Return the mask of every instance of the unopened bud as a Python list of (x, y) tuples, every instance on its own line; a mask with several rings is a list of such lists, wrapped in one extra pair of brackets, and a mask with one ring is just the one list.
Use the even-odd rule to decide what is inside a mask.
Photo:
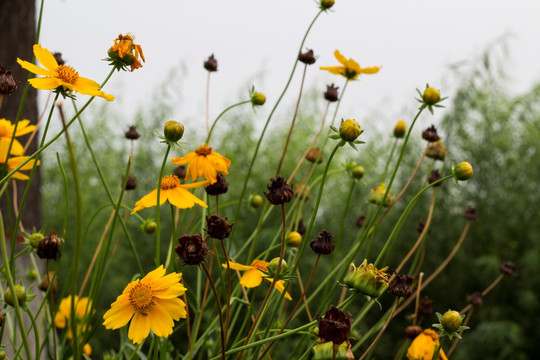
[(184, 133), (184, 126), (180, 123), (176, 121), (170, 120), (171, 121), (167, 121), (164, 127), (164, 133), (166, 140), (170, 142), (175, 143), (181, 139)]
[(144, 232), (148, 234), (152, 234), (156, 231), (157, 227), (157, 223), (152, 219), (149, 219), (145, 221), (141, 227)]
[(266, 101), (266, 97), (263, 93), (257, 92), (255, 93), (253, 93), (251, 97), (251, 101), (254, 107), (255, 106), (263, 106)]
[(301, 243), (302, 239), (302, 235), (299, 232), (295, 231), (291, 231), (287, 236), (286, 241), (288, 246), (293, 247), (299, 247)]
[[(275, 257), (277, 258), (274, 258), (268, 263), (267, 268), (272, 271), (275, 272), (277, 269), (279, 262), (280, 258), (279, 257)], [(284, 259), (282, 259), (280, 271), (281, 274), (282, 270), (284, 272), (288, 271), (289, 268), (288, 265)]]
[(440, 101), (441, 97), (439, 90), (436, 89), (432, 87), (429, 87), (424, 90), (423, 97), (422, 97), (426, 105), (434, 105)]
[(341, 125), (339, 132), (342, 139), (348, 142), (351, 142), (357, 139), (361, 133), (360, 125), (359, 125), (357, 121), (352, 119), (349, 119), (342, 122)]
[[(26, 294), (26, 290), (23, 286), (19, 284), (14, 284), (15, 295), (18, 301), (19, 305), (23, 305), (27, 298)], [(13, 295), (10, 287), (8, 287), (6, 291), (4, 296), (4, 300), (8, 305), (13, 306), (14, 306), (14, 297)]]
[(455, 311), (449, 310), (442, 317), (441, 324), (446, 331), (449, 332), (455, 332), (458, 330), (462, 323), (463, 319), (459, 312)]
[(402, 138), (405, 136), (406, 130), (406, 124), (403, 120), (399, 120), (396, 124), (394, 130), (394, 137), (397, 138)]
[(364, 168), (362, 166), (358, 165), (353, 168), (351, 173), (354, 179), (360, 179), (364, 176), (365, 172)]
[(32, 247), (32, 248), (37, 249), (40, 243), (43, 239), (44, 238), (43, 234), (39, 233), (36, 233), (32, 234), (29, 240), (29, 242)]
[(262, 196), (258, 195), (251, 195), (249, 198), (249, 202), (250, 206), (254, 208), (258, 208), (262, 206), (263, 202), (263, 200)]
[(465, 181), (473, 177), (473, 169), (470, 163), (466, 162), (461, 162), (461, 163), (455, 166), (452, 170), (453, 170), (453, 174), (456, 180)]
[(319, 4), (321, 10), (326, 10), (330, 8), (334, 5), (335, 1), (336, 0), (321, 0)]

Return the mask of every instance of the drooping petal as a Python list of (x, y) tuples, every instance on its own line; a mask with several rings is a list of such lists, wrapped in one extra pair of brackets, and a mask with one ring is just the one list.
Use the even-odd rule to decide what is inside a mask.
[(254, 269), (252, 269), (248, 271), (241, 277), (240, 284), (248, 288), (250, 288), (258, 286), (261, 284), (263, 278), (263, 274), (260, 270)]
[[(284, 289), (284, 280), (278, 280), (275, 285), (275, 287), (279, 292), (283, 293)], [(292, 300), (292, 298), (288, 292), (285, 293), (285, 298), (288, 300)], [(270, 280), (272, 279), (267, 279)]]
[(115, 96), (107, 94), (100, 90), (100, 87), (98, 83), (92, 80), (79, 76), (73, 85), (73, 90), (74, 90), (82, 94), (101, 97), (109, 101), (113, 101)]
[(181, 209), (189, 208), (193, 207), (195, 203), (201, 206), (206, 208), (208, 207), (206, 203), (198, 198), (187, 190), (183, 189), (182, 187), (178, 187), (167, 191), (169, 192), (168, 197), (169, 202), (173, 205)]
[(43, 48), (40, 44), (37, 44), (33, 46), (33, 48), (34, 54), (37, 60), (46, 68), (51, 71), (56, 71), (59, 65), (58, 64), (52, 53), (47, 49)]
[[(245, 271), (256, 269), (252, 266), (244, 265), (242, 264), (230, 261), (229, 262), (229, 267), (234, 270)], [(227, 264), (225, 263), (221, 265), (225, 268), (227, 268)]]
[(383, 67), (374, 66), (372, 67), (362, 68), (361, 73), (368, 74), (375, 74), (379, 72), (379, 70)]
[(345, 69), (346, 68), (339, 66), (329, 66), (325, 67), (320, 67), (321, 70), (325, 70), (331, 72), (332, 74), (339, 75), (343, 75), (344, 77)]
[(136, 312), (133, 317), (130, 324), (128, 334), (128, 338), (132, 340), (134, 344), (139, 344), (149, 335), (150, 329), (150, 320), (148, 315), (144, 315), (140, 312)]

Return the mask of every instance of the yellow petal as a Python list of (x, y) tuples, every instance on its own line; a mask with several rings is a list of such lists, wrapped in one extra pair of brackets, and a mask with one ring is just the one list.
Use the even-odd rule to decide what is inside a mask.
[(373, 66), (373, 67), (362, 68), (361, 73), (368, 74), (374, 74), (379, 72), (379, 71), (382, 67)]
[(340, 66), (329, 66), (327, 67), (320, 67), (321, 70), (325, 70), (331, 72), (332, 74), (339, 75), (344, 75), (345, 71), (345, 68)]
[[(245, 271), (251, 270), (255, 268), (252, 266), (244, 265), (230, 261), (229, 262), (229, 267), (234, 270)], [(225, 268), (227, 268), (227, 264), (225, 263), (221, 265)]]
[(207, 208), (207, 204), (203, 201), (198, 198), (187, 190), (186, 190), (181, 187), (177, 187), (177, 188), (166, 190), (168, 193), (168, 199), (171, 204), (181, 209), (189, 208), (193, 207), (195, 203), (203, 207)]
[(248, 288), (259, 286), (262, 281), (263, 277), (263, 273), (260, 271), (256, 269), (252, 269), (248, 271), (241, 277), (240, 284)]
[(163, 337), (167, 337), (173, 332), (174, 322), (170, 315), (163, 306), (156, 302), (156, 304), (150, 307), (147, 316), (150, 320), (150, 326), (155, 335)]
[(341, 64), (346, 65), (347, 61), (346, 57), (342, 55), (339, 51), (340, 50), (335, 50), (334, 55), (335, 57)]
[(55, 78), (34, 78), (28, 80), (31, 85), (35, 88), (43, 90), (51, 90), (55, 89), (59, 86), (63, 84), (62, 83), (59, 79)]
[(18, 58), (17, 61), (21, 67), (35, 74), (51, 77), (55, 76), (56, 74), (50, 71), (37, 66), (27, 61), (22, 60)]
[[(157, 189), (155, 189), (143, 197), (135, 203), (135, 207), (131, 213), (132, 214), (136, 212), (145, 208), (150, 207), (156, 206), (157, 200)], [(162, 190), (160, 193), (160, 205), (164, 203), (166, 201), (166, 197), (162, 195), (164, 194)]]
[(169, 313), (173, 320), (178, 320), (181, 318), (186, 318), (187, 314), (185, 303), (181, 299), (177, 298), (171, 299), (159, 299), (155, 302), (157, 302)]
[(161, 264), (159, 267), (152, 271), (148, 273), (145, 277), (140, 280), (141, 283), (143, 283), (151, 285), (156, 281), (165, 275), (166, 271), (167, 270)]
[(37, 44), (33, 46), (33, 48), (34, 54), (37, 60), (46, 68), (51, 71), (55, 71), (58, 67), (58, 64), (56, 60), (52, 54), (48, 49), (42, 48), (41, 44)]
[(18, 122), (17, 128), (15, 136), (17, 137), (34, 131), (36, 129), (36, 125), (29, 125), (30, 121), (28, 120), (22, 120)]
[[(275, 287), (279, 292), (283, 293), (284, 289), (284, 280), (278, 280), (275, 285)], [(288, 300), (292, 300), (292, 298), (288, 292), (285, 293), (285, 298)]]
[(110, 309), (103, 315), (104, 320), (103, 325), (108, 329), (117, 329), (126, 325), (134, 314), (134, 309), (130, 302), (128, 294), (123, 294), (118, 297), (116, 301), (112, 304)]
[[(23, 148), (21, 144), (18, 140), (14, 139), (13, 140), (11, 151), (10, 150), (11, 155), (21, 155), (23, 152)], [(7, 138), (1, 138), (0, 141), (3, 143), (7, 144), (5, 151), (7, 154), (7, 149), (9, 146), (10, 141), (11, 143), (11, 137)], [(0, 161), (4, 161), (5, 159), (5, 155), (4, 158), (0, 160)]]
[(149, 316), (141, 314), (140, 312), (136, 312), (133, 317), (129, 329), (128, 334), (128, 338), (132, 340), (135, 344), (139, 344), (149, 335), (150, 327), (150, 321)]
[(66, 316), (59, 312), (55, 316), (54, 323), (57, 328), (64, 329), (66, 326), (67, 320)]

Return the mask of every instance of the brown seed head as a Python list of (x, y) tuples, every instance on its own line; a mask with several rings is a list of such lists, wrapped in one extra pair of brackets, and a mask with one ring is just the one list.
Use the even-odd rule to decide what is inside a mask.
[(173, 175), (177, 176), (180, 179), (184, 179), (186, 175), (186, 167), (182, 165), (177, 167), (176, 167), (173, 173)]
[[(433, 169), (428, 179), (428, 183), (431, 184), (441, 179), (442, 177), (440, 173), (436, 168), (434, 171)], [(441, 182), (433, 186), (436, 187), (442, 185), (442, 182)]]
[(434, 125), (431, 125), (429, 128), (425, 129), (422, 133), (422, 138), (427, 141), (430, 142), (434, 142), (440, 140), (440, 138), (437, 133), (437, 130)]
[(339, 99), (338, 92), (339, 87), (335, 87), (334, 84), (330, 84), (332, 85), (327, 85), (327, 89), (325, 93), (324, 91), (324, 97), (327, 101), (331, 102), (335, 102)]
[[(136, 181), (136, 177), (134, 176), (129, 175), (126, 183), (125, 190), (128, 191), (136, 189), (137, 182)], [(124, 177), (122, 175), (122, 182), (124, 181)]]
[(432, 305), (433, 301), (431, 300), (430, 300), (427, 296), (423, 298), (419, 304), (418, 311), (418, 315), (427, 316), (431, 315), (433, 312)]
[(6, 70), (4, 67), (0, 66), (0, 94), (3, 95), (9, 95), (16, 91), (17, 89), (17, 84), (14, 79), (12, 74), (12, 70)]
[(362, 215), (358, 217), (355, 224), (356, 224), (357, 227), (360, 228), (364, 225), (366, 218), (366, 216), (364, 215)]
[(467, 297), (467, 302), (473, 306), (473, 307), (478, 308), (482, 306), (483, 304), (483, 296), (481, 292), (475, 292)]
[(317, 317), (319, 332), (318, 336), (326, 342), (331, 340), (336, 346), (346, 341), (348, 341), (350, 333), (350, 329), (352, 322), (351, 314), (346, 315), (339, 309), (331, 305), (329, 309), (325, 314), (324, 318), (319, 315)]
[(139, 139), (140, 135), (136, 130), (136, 126), (132, 125), (131, 125), (128, 130), (124, 134), (126, 139), (133, 140)]
[(502, 273), (507, 276), (512, 277), (515, 275), (514, 273), (516, 269), (516, 265), (512, 262), (508, 261), (501, 264), (499, 268), (501, 272)]
[(412, 284), (414, 277), (409, 275), (402, 275), (395, 273), (395, 275), (389, 286), (388, 291), (394, 295), (398, 297), (404, 298), (408, 298), (413, 293)]
[(304, 224), (303, 219), (300, 219), (297, 225), (297, 232), (303, 235), (305, 234), (307, 230)]
[(294, 192), (290, 185), (289, 186), (282, 176), (277, 176), (276, 178), (272, 178), (270, 184), (267, 185), (268, 193), (264, 192), (264, 194), (270, 203), (274, 205), (281, 205), (290, 202), (293, 198)]
[(216, 72), (218, 67), (218, 65), (217, 61), (214, 57), (214, 54), (212, 54), (204, 63), (203, 65), (206, 70), (210, 72)]
[(210, 237), (220, 240), (222, 240), (229, 237), (231, 233), (233, 225), (228, 223), (226, 218), (221, 217), (217, 215), (213, 215), (209, 217), (206, 215), (207, 227), (207, 232)]
[(316, 59), (314, 55), (314, 53), (312, 49), (308, 49), (306, 52), (302, 53), (299, 54), (298, 59), (301, 62), (307, 65), (311, 65), (311, 64), (315, 63)]
[(477, 216), (476, 212), (476, 208), (469, 206), (468, 205), (463, 214), (463, 217), (468, 220), (476, 220)]
[(334, 234), (325, 230), (321, 231), (317, 237), (311, 240), (310, 246), (315, 253), (325, 255), (332, 253), (335, 248), (334, 239)]
[(57, 237), (57, 231), (52, 230), (47, 237), (43, 238), (43, 239), (39, 244), (37, 251), (38, 256), (43, 259), (47, 259), (58, 260), (61, 255), (61, 250), (62, 240)]
[(59, 52), (54, 52), (53, 55), (59, 66), (65, 65), (65, 62), (63, 58), (62, 59), (62, 54)]
[(178, 238), (179, 244), (176, 246), (175, 251), (179, 257), (182, 262), (187, 265), (199, 265), (204, 262), (209, 252), (206, 241), (207, 240), (202, 238), (201, 234), (196, 234), (192, 236), (185, 234)]
[[(58, 277), (55, 277), (54, 276), (54, 271), (49, 272), (43, 276), (42, 280), (39, 285), (39, 289), (45, 292), (49, 287), (50, 286), (51, 286), (51, 290), (56, 293), (58, 289)], [(50, 285), (51, 281), (54, 277), (54, 281), (53, 281), (52, 285)]]
[(307, 152), (305, 156), (306, 160), (310, 161), (310, 162), (319, 164), (323, 162), (322, 153), (321, 148), (317, 147), (313, 147), (315, 148), (312, 148)]
[(423, 331), (421, 327), (419, 326), (408, 326), (405, 331), (406, 335), (408, 339), (413, 340)]
[(227, 193), (228, 189), (228, 183), (223, 175), (219, 174), (217, 176), (217, 181), (213, 184), (206, 187), (205, 188), (205, 192), (206, 190), (207, 194), (215, 196)]

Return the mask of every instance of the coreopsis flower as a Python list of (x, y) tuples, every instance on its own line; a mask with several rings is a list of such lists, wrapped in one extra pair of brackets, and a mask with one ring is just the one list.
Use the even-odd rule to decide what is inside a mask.
[(175, 321), (187, 317), (186, 304), (178, 297), (185, 294), (186, 289), (180, 282), (182, 274), (174, 272), (167, 275), (162, 264), (157, 269), (153, 270), (144, 277), (129, 283), (107, 312), (103, 316), (103, 325), (108, 329), (117, 329), (126, 325), (131, 321), (128, 332), (128, 338), (136, 344), (140, 344), (149, 334), (151, 329), (155, 336), (167, 337), (172, 333)]
[(218, 172), (228, 175), (228, 168), (231, 162), (229, 159), (218, 153), (213, 151), (207, 144), (203, 144), (194, 151), (189, 153), (185, 156), (171, 159), (172, 162), (177, 165), (181, 165), (188, 164), (185, 178), (186, 180), (190, 178), (194, 181), (204, 177), (208, 182), (207, 186), (216, 183)]
[[(241, 277), (240, 282), (241, 285), (247, 288), (251, 288), (259, 286), (262, 282), (263, 279), (271, 283), (274, 280), (265, 273), (268, 271), (268, 264), (270, 263), (262, 260), (254, 260), (251, 265), (244, 265), (230, 261), (229, 262), (229, 267), (234, 270), (245, 271), (247, 272)], [(284, 290), (284, 280), (279, 280), (275, 282), (275, 287), (278, 291), (283, 292)], [(292, 298), (288, 292), (285, 293), (285, 298), (292, 301)], [(223, 267), (226, 268), (228, 264), (222, 264)]]
[(30, 120), (23, 120), (19, 121), (17, 125), (17, 129), (15, 131), (15, 124), (13, 124), (9, 121), (4, 118), (0, 120), (0, 141), (9, 144), (13, 140), (13, 141), (10, 153), (13, 155), (23, 155), (23, 148), (20, 142), (12, 138), (21, 136), (32, 132), (36, 129), (36, 125), (30, 125)]
[(130, 66), (132, 71), (142, 67), (142, 65), (139, 59), (145, 62), (143, 51), (141, 46), (134, 43), (135, 35), (129, 33), (125, 35), (119, 34), (115, 40), (113, 46), (108, 50), (109, 60), (118, 70), (123, 69), (125, 70), (127, 66)]
[[(407, 359), (412, 360), (432, 360), (435, 352), (439, 345), (439, 337), (435, 331), (431, 329), (426, 329), (415, 338), (412, 342), (407, 351)], [(447, 358), (442, 349), (441, 349), (437, 358), (439, 360), (447, 360)]]
[(389, 277), (386, 271), (388, 267), (378, 269), (371, 264), (367, 264), (367, 258), (359, 267), (355, 267), (352, 263), (353, 270), (347, 274), (343, 280), (343, 283), (352, 289), (372, 298), (377, 298), (389, 287)]
[(377, 204), (378, 205), (382, 203), (384, 207), (387, 207), (391, 205), (394, 201), (394, 196), (389, 193), (387, 195), (383, 202), (384, 195), (386, 192), (386, 186), (383, 182), (379, 186), (371, 189), (370, 196), (368, 200), (371, 203)]
[[(79, 297), (75, 294), (73, 301), (75, 305), (76, 327), (78, 337), (82, 337), (86, 332), (90, 330), (90, 318), (95, 311), (92, 308), (92, 301), (87, 297)], [(67, 338), (72, 340), (73, 335), (70, 323), (70, 318), (72, 314), (72, 296), (70, 295), (62, 299), (54, 319), (55, 326), (60, 329), (68, 328)]]
[[(18, 156), (7, 159), (7, 171), (8, 173), (12, 171), (29, 158), (29, 156)], [(7, 143), (0, 141), (0, 167), (3, 167), (8, 156), (9, 143)], [(26, 175), (19, 171), (17, 171), (11, 177), (14, 179), (23, 180), (27, 180), (30, 178)], [(32, 169), (36, 160), (32, 159), (22, 166), (19, 170), (27, 170)], [(37, 165), (39, 165), (41, 161), (37, 160)]]
[(57, 61), (51, 52), (37, 43), (33, 48), (34, 54), (36, 58), (45, 68), (39, 67), (31, 63), (18, 58), (17, 61), (23, 68), (35, 74), (44, 76), (44, 77), (29, 79), (30, 84), (35, 88), (45, 90), (52, 90), (57, 89), (62, 92), (69, 92), (74, 91), (86, 95), (101, 97), (109, 101), (114, 101), (114, 95), (107, 94), (100, 90), (100, 85), (95, 81), (79, 76), (79, 74), (73, 67), (65, 65), (58, 65)]
[(327, 70), (333, 74), (345, 76), (349, 80), (356, 80), (360, 74), (373, 74), (378, 73), (381, 67), (374, 66), (372, 67), (363, 68), (354, 60), (352, 58), (347, 60), (339, 51), (340, 50), (335, 50), (334, 55), (338, 61), (343, 65), (341, 66), (336, 66), (320, 67), (321, 70)]
[[(208, 185), (207, 181), (188, 184), (181, 184), (177, 176), (173, 175), (166, 175), (161, 179), (160, 204), (161, 205), (166, 201), (181, 209), (190, 208), (197, 204), (204, 207), (207, 207), (206, 203), (198, 198), (186, 189), (201, 187)], [(156, 206), (157, 202), (157, 189), (155, 189), (143, 197), (135, 203), (135, 206), (131, 214), (148, 207)]]

